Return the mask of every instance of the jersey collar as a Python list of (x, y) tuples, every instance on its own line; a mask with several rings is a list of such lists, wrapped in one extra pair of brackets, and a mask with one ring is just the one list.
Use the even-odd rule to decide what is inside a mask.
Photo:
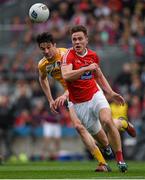
[(87, 55), (88, 51), (87, 47), (85, 50), (85, 53), (82, 55), (81, 55), (76, 52), (76, 53), (79, 57), (83, 57)]

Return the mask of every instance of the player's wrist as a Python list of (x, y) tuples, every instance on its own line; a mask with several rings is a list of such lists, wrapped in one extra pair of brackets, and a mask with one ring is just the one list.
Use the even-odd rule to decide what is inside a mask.
[(109, 93), (111, 98), (112, 96), (113, 98), (114, 94), (117, 94), (115, 92), (111, 90)]
[(49, 100), (51, 99), (48, 100), (49, 104), (51, 104), (55, 101), (53, 99)]
[(88, 71), (88, 67), (86, 66), (82, 68), (83, 73), (84, 72)]
[(69, 94), (68, 90), (66, 90), (63, 95), (64, 96), (67, 98), (69, 97)]

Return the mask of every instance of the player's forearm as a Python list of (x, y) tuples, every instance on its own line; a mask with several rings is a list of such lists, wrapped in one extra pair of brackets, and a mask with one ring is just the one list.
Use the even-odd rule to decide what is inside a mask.
[(101, 71), (100, 69), (99, 71), (99, 76), (97, 78), (97, 82), (102, 89), (108, 94), (111, 95), (113, 91), (111, 87), (105, 77)]
[(65, 80), (68, 81), (72, 81), (80, 78), (81, 75), (84, 74), (85, 71), (87, 71), (86, 67), (83, 67), (83, 68), (76, 70), (71, 70), (68, 72), (69, 71), (65, 72), (62, 71), (62, 75)]
[(47, 79), (43, 79), (40, 77), (39, 76), (39, 81), (44, 93), (45, 93), (46, 96), (49, 102), (53, 101), (53, 99), (51, 93), (50, 87)]

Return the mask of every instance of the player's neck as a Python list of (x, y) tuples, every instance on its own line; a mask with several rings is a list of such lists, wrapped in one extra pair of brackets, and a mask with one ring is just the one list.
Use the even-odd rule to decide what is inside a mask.
[(87, 53), (88, 51), (86, 47), (82, 52), (78, 53), (76, 52), (77, 55), (81, 57), (84, 57)]

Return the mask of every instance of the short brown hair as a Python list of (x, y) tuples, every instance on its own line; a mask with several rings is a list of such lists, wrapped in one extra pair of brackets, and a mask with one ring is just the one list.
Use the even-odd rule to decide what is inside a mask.
[(77, 26), (73, 26), (70, 30), (70, 33), (71, 35), (76, 32), (82, 32), (87, 36), (88, 35), (86, 27), (82, 25), (75, 25)]

